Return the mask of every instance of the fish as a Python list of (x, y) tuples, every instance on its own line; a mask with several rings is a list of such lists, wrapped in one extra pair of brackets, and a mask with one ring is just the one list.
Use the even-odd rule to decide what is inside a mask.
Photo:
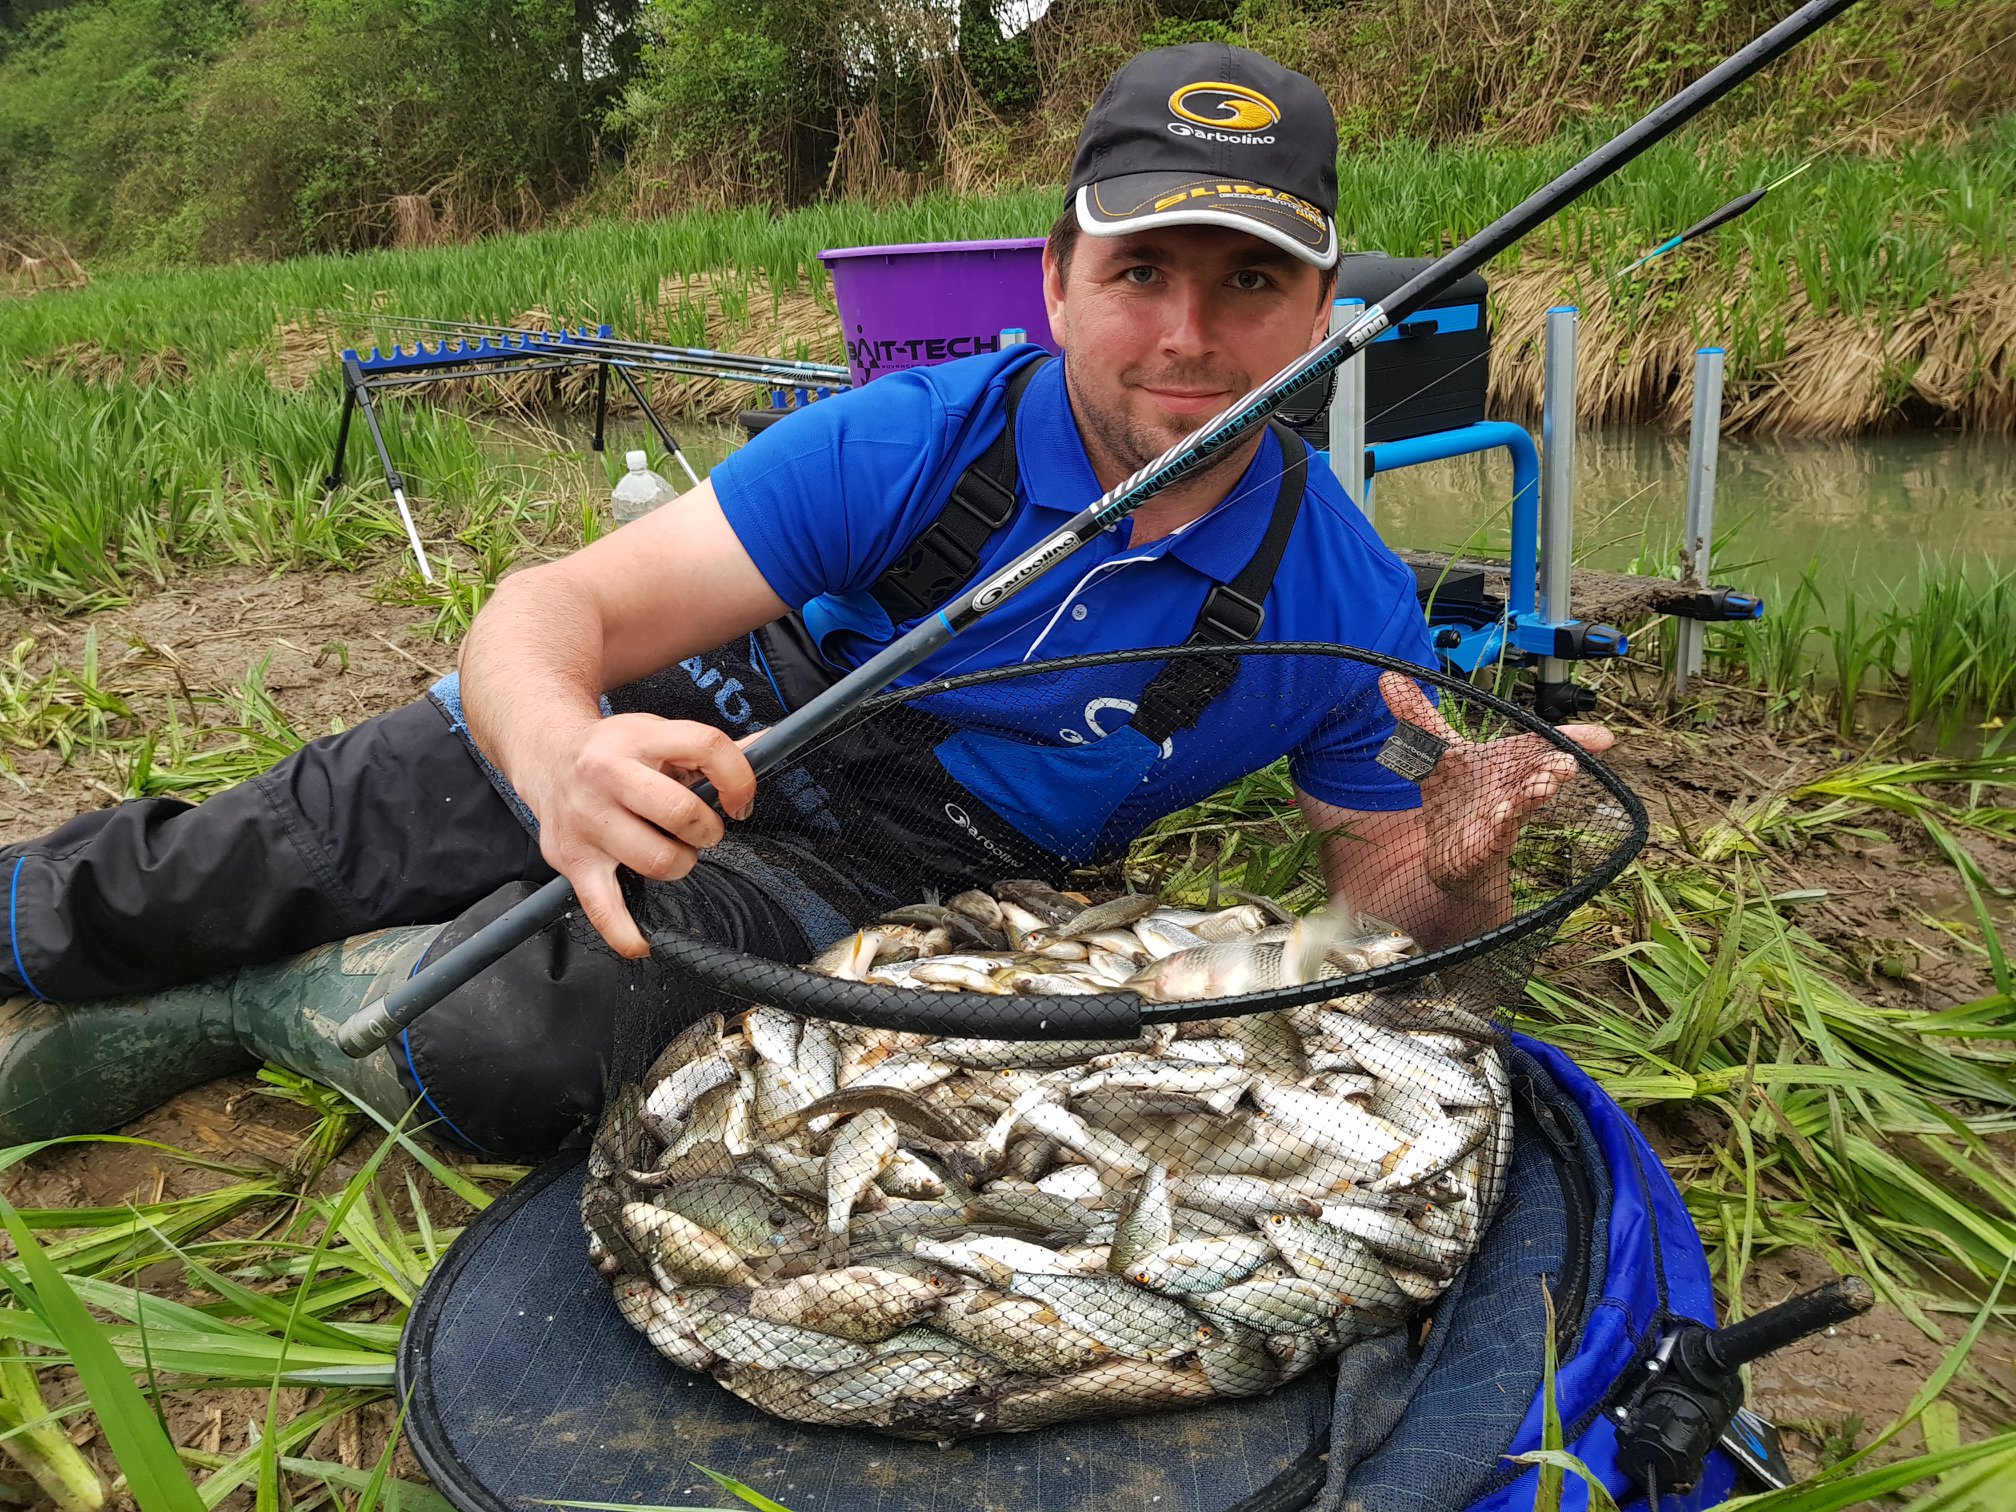
[(893, 1085), (859, 1082), (803, 1105), (789, 1117), (762, 1130), (765, 1139), (776, 1140), (829, 1116), (844, 1118), (875, 1108), (889, 1114), (899, 1126), (939, 1139), (958, 1140), (972, 1135), (968, 1123), (947, 1113), (910, 1090)]
[(1035, 917), (1036, 923), (1031, 928), (1063, 924), (1084, 911), (1084, 905), (1042, 882), (1026, 879), (1009, 879), (996, 883), (993, 890), (1005, 917), (1011, 909), (1021, 910)]
[(888, 1195), (902, 1198), (931, 1199), (945, 1196), (950, 1188), (942, 1176), (923, 1160), (900, 1146), (892, 1153), (877, 1180), (877, 1185)]
[(1216, 1292), (1250, 1278), (1260, 1265), (1278, 1255), (1274, 1245), (1261, 1233), (1240, 1233), (1169, 1244), (1135, 1260), (1119, 1273), (1138, 1284), (1169, 1296)]
[(895, 1120), (881, 1108), (871, 1108), (849, 1118), (839, 1129), (827, 1154), (827, 1200), (826, 1227), (829, 1239), (829, 1258), (845, 1250), (849, 1223), (856, 1204), (880, 1174), (897, 1149), (898, 1131)]
[(1334, 1100), (1263, 1076), (1254, 1078), (1250, 1091), (1261, 1109), (1270, 1117), (1320, 1149), (1363, 1171), (1369, 1177), (1383, 1177), (1393, 1169), (1412, 1144), (1406, 1133), (1348, 1100)]
[(737, 1078), (738, 1069), (726, 1054), (716, 1052), (685, 1063), (646, 1091), (640, 1111), (642, 1119), (664, 1144), (673, 1144), (683, 1130), (685, 1118), (703, 1095)]
[(711, 1013), (700, 1018), (682, 1030), (659, 1052), (645, 1072), (640, 1085), (648, 1093), (688, 1062), (702, 1058), (706, 1053), (718, 1050), (726, 1034), (726, 1020), (720, 1013)]
[(1352, 1307), (1404, 1313), (1409, 1310), (1406, 1293), (1393, 1278), (1392, 1270), (1359, 1240), (1319, 1220), (1296, 1214), (1271, 1214), (1263, 1230), (1297, 1275), (1343, 1294)]
[(1324, 1014), (1325, 1028), (1347, 1048), (1363, 1070), (1387, 1082), (1414, 1089), (1451, 1107), (1488, 1106), (1489, 1095), (1479, 1078), (1460, 1063), (1425, 1045), (1417, 1037), (1374, 1025), (1345, 1013)]
[(1133, 925), (1134, 934), (1150, 958), (1160, 959), (1189, 950), (1204, 947), (1207, 943), (1188, 928), (1153, 915)]
[(655, 1194), (652, 1204), (716, 1235), (745, 1260), (772, 1258), (806, 1248), (815, 1238), (819, 1228), (811, 1219), (757, 1182), (734, 1178), (710, 1178), (680, 1183)]
[(1005, 1376), (1004, 1367), (975, 1354), (938, 1349), (876, 1355), (861, 1364), (823, 1374), (810, 1389), (813, 1399), (836, 1408), (869, 1404), (884, 1411), (893, 1403), (916, 1401), (938, 1404)]
[(1486, 1110), (1480, 1110), (1452, 1120), (1442, 1129), (1414, 1141), (1372, 1186), (1373, 1191), (1390, 1191), (1417, 1187), (1442, 1174), (1482, 1142), (1491, 1130), (1492, 1119)]
[(868, 1346), (819, 1330), (762, 1319), (748, 1313), (704, 1311), (693, 1316), (693, 1332), (701, 1344), (728, 1363), (763, 1370), (791, 1367), (828, 1371), (861, 1364), (874, 1357)]
[(1000, 931), (1002, 917), (1000, 903), (983, 889), (969, 889), (947, 900), (947, 908), (991, 930)]
[(1271, 1332), (1314, 1329), (1323, 1326), (1351, 1304), (1344, 1292), (1297, 1275), (1284, 1278), (1253, 1279), (1190, 1298), (1190, 1304), (1208, 1318)]
[(875, 930), (865, 928), (829, 946), (813, 958), (807, 967), (812, 971), (842, 980), (863, 981), (873, 966), (883, 942), (883, 936)]
[(864, 1264), (814, 1273), (757, 1287), (748, 1295), (748, 1315), (763, 1321), (789, 1324), (871, 1345), (884, 1340), (933, 1315), (958, 1288), (953, 1280), (933, 1272), (915, 1276)]
[(803, 1023), (797, 1016), (774, 1008), (755, 1006), (746, 1011), (742, 1020), (742, 1031), (757, 1055), (772, 1066), (795, 1069), (798, 1062), (799, 1044)]
[(1255, 903), (1244, 903), (1203, 915), (1187, 926), (1202, 940), (1209, 943), (1229, 942), (1257, 934), (1277, 922), (1272, 915)]
[[(689, 1025), (638, 1086), (614, 1090), (590, 1151), (581, 1209), (591, 1261), (609, 1278), (621, 1314), (671, 1360), (712, 1375), (753, 1404), (797, 1418), (928, 1440), (1267, 1391), (1354, 1340), (1390, 1330), (1439, 1294), (1478, 1241), (1511, 1159), (1511, 1098), (1499, 1034), (1430, 975), (1399, 991), (1346, 992), (1290, 1010), (1157, 1022), (1128, 1038), (1045, 1042), (879, 1030), (756, 1006)], [(820, 952), (812, 969), (892, 989), (1065, 997), (1126, 991), (1150, 1003), (1186, 1003), (1374, 970), (1415, 952), (1406, 935), (1336, 908), (1297, 918), (1256, 898), (1206, 910), (1162, 907), (1146, 892), (1101, 901), (1028, 880), (898, 907)]]
[(752, 1284), (757, 1278), (743, 1257), (720, 1236), (672, 1212), (648, 1204), (632, 1202), (624, 1204), (619, 1214), (619, 1225), (633, 1247), (643, 1255), (649, 1273), (665, 1291), (676, 1291), (686, 1284)]
[(688, 1300), (688, 1294), (669, 1295), (647, 1280), (626, 1275), (615, 1283), (614, 1293), (619, 1312), (632, 1327), (645, 1336), (655, 1349), (676, 1364), (691, 1371), (706, 1372), (719, 1357), (700, 1340), (691, 1323), (696, 1304)]
[(1101, 1221), (1099, 1211), (1087, 1203), (1051, 1193), (1036, 1185), (1020, 1187), (998, 1182), (987, 1190), (973, 1195), (966, 1205), (966, 1212), (979, 1221), (991, 1220), (1027, 1226), (1033, 1233), (1088, 1232)]
[(947, 1300), (933, 1317), (933, 1330), (985, 1353), (1026, 1374), (1039, 1376), (1068, 1374), (1116, 1358), (1111, 1346), (1067, 1326), (1057, 1312), (1041, 1301), (1011, 1295), (988, 1286), (966, 1290)]
[(1281, 1363), (1267, 1348), (1263, 1334), (1222, 1321), (1201, 1323), (1196, 1332), (1198, 1365), (1215, 1392), (1220, 1396), (1239, 1397), (1263, 1394), (1281, 1383), (1283, 1376)]
[[(1298, 1212), (1306, 1216), (1320, 1216), (1320, 1204), (1307, 1188), (1310, 1183), (1242, 1175), (1189, 1174), (1177, 1177), (1172, 1184), (1172, 1197), (1181, 1206), (1233, 1220), (1257, 1221), (1276, 1211)], [(1328, 1195), (1320, 1186), (1317, 1193)]]
[(1066, 1258), (1061, 1252), (1021, 1239), (998, 1235), (968, 1235), (954, 1240), (918, 1239), (911, 1248), (918, 1259), (971, 1276), (995, 1286), (1003, 1286), (1016, 1273), (1080, 1273), (1087, 1267)]
[(1110, 1347), (1129, 1360), (1171, 1363), (1192, 1351), (1197, 1318), (1187, 1307), (1112, 1275), (1016, 1273), (1005, 1288), (1010, 1294), (1044, 1302), (1069, 1326)]
[(1091, 936), (1132, 926), (1156, 910), (1158, 900), (1151, 894), (1134, 894), (1082, 909), (1063, 923), (1047, 924), (1024, 937), (1023, 948), (1039, 949), (1055, 941), (1088, 940)]
[(1167, 1249), (1173, 1241), (1174, 1205), (1170, 1195), (1167, 1166), (1158, 1163), (1149, 1166), (1124, 1201), (1116, 1217), (1107, 1268), (1117, 1275), (1126, 1275), (1142, 1258)]

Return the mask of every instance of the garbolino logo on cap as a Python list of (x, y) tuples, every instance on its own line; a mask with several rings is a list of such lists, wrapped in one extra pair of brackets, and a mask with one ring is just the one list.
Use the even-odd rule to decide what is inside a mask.
[(1190, 83), (1176, 90), (1169, 96), (1169, 108), (1172, 113), (1194, 124), (1241, 133), (1261, 132), (1279, 123), (1282, 115), (1274, 102), (1256, 90), (1223, 81)]
[(1316, 83), (1248, 49), (1217, 43), (1192, 43), (1145, 52), (1121, 67), (1088, 116), (1077, 146), (1068, 191), (1083, 233), (1108, 237), (1173, 225), (1219, 226), (1259, 237), (1322, 269), (1334, 266), (1338, 253), (1334, 221), (1337, 200), (1335, 116)]

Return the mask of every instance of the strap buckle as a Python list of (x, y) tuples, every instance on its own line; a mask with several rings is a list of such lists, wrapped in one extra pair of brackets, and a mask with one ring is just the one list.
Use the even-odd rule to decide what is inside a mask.
[(1191, 644), (1233, 644), (1250, 642), (1255, 639), (1264, 621), (1264, 606), (1228, 585), (1221, 584), (1213, 587), (1202, 608), (1190, 640)]

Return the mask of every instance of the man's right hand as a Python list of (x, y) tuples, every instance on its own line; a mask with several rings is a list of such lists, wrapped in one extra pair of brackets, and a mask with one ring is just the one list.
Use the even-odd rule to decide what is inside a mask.
[[(618, 954), (635, 958), (648, 955), (648, 944), (626, 907), (616, 873), (619, 865), (653, 880), (670, 881), (690, 873), (700, 853), (723, 839), (723, 813), (743, 819), (753, 805), (757, 779), (746, 757), (731, 736), (705, 725), (631, 712), (598, 719), (582, 729), (571, 758), (560, 758), (533, 792), (521, 790), (539, 821), (542, 856), (573, 884), (587, 919)], [(691, 792), (691, 783), (704, 777), (717, 792), (721, 812)]]

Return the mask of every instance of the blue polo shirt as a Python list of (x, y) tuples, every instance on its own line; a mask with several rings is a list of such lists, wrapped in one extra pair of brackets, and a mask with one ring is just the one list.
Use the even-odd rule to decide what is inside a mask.
[[(1373, 759), (1392, 726), (1369, 668), (1345, 658), (1248, 656), (1233, 687), (1156, 751), (1124, 724), (1160, 664), (1142, 661), (978, 687), (932, 698), (927, 705), (962, 732), (937, 749), (945, 768), (1017, 829), (1069, 856), (1087, 855), (1287, 754), (1300, 789), (1347, 810), (1388, 811), (1418, 806), (1420, 791)], [(778, 597), (798, 606), (823, 655), (837, 668), (854, 668), (916, 623), (894, 623), (866, 591), (941, 510), (956, 479), (1001, 432), (1006, 376), (1041, 352), (1024, 347), (887, 375), (774, 424), (712, 470), (711, 481), (731, 526)], [(1227, 498), (1195, 523), (1137, 549), (1126, 519), (953, 639), (901, 683), (1099, 652), (1184, 643), (1212, 586), (1233, 580), (1259, 547), (1277, 496), (1283, 457), (1271, 432)], [(1326, 468), (1313, 465), (1297, 522), (1266, 602), (1258, 642), (1318, 642), (1371, 649), (1430, 667), (1435, 662), (1413, 574), (1375, 534)], [(985, 547), (974, 582), (1007, 565), (1103, 493), (1080, 439), (1058, 360), (1033, 376), (1017, 410), (1016, 451), (1020, 470), (1016, 513)]]

